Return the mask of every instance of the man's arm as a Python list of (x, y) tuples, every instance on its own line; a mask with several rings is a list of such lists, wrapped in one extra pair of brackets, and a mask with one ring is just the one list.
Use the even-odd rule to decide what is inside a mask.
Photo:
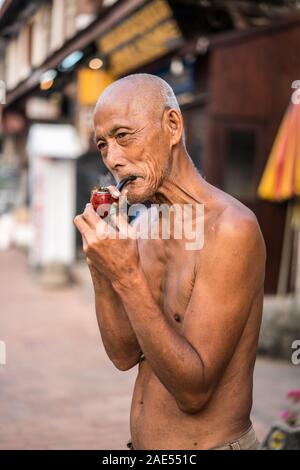
[(210, 250), (206, 250), (206, 256), (201, 259), (193, 292), (185, 315), (182, 334), (177, 333), (152, 297), (146, 278), (141, 270), (128, 275), (111, 283), (121, 299), (145, 356), (160, 381), (175, 398), (180, 409), (188, 413), (198, 412), (206, 404), (232, 357), (246, 324), (253, 299), (262, 287), (264, 278), (264, 267), (265, 257), (264, 246), (258, 226), (253, 217), (245, 220), (237, 220), (235, 224), (231, 222), (218, 234), (213, 242)]
[[(91, 275), (93, 283), (95, 296), (95, 307), (98, 324), (103, 344), (107, 354), (110, 359), (119, 370), (128, 370), (138, 363), (142, 352), (125, 310), (119, 297), (112, 287), (110, 280), (94, 266), (93, 262), (87, 255), (88, 243), (86, 238), (82, 232), (83, 251), (86, 255), (86, 259)], [(89, 222), (91, 226), (94, 230), (101, 217), (95, 212), (91, 212), (93, 222)], [(120, 195), (114, 193), (114, 191), (120, 192), (113, 186), (109, 186), (108, 189), (115, 198)]]
[(108, 356), (117, 368), (124, 371), (129, 369), (138, 363), (142, 351), (137, 340), (136, 335), (132, 327), (119, 297), (112, 287), (111, 282), (94, 267), (92, 263), (88, 263), (93, 283), (95, 295), (95, 308), (100, 332), (104, 347)]

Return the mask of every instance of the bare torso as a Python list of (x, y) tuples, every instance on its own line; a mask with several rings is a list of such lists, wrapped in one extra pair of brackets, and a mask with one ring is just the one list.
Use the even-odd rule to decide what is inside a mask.
[[(136, 176), (120, 194), (113, 185), (109, 187), (110, 194), (120, 200), (119, 208), (126, 205), (126, 193), (131, 204), (149, 199), (168, 206), (191, 204), (194, 210), (199, 203), (204, 204), (204, 245), (202, 249), (187, 250), (185, 239), (179, 240), (176, 235), (179, 224), (175, 224), (176, 232), (170, 239), (136, 239), (134, 230), (115, 207), (110, 214), (110, 226), (96, 214), (91, 204), (87, 204), (82, 214), (75, 217), (74, 222), (82, 236), (84, 253), (89, 265), (94, 285), (98, 323), (104, 346), (109, 358), (119, 370), (129, 370), (139, 362), (131, 409), (131, 437), (135, 449), (203, 449), (214, 447), (237, 437), (249, 428), (252, 397), (252, 378), (261, 317), (265, 263), (265, 247), (257, 221), (253, 213), (232, 197), (209, 184), (197, 171), (186, 149), (184, 135), (184, 122), (175, 96), (166, 82), (154, 76), (142, 74), (129, 76), (113, 84), (101, 95), (94, 112), (94, 122), (96, 142), (104, 163), (118, 182), (128, 176)], [(142, 351), (146, 359), (138, 362)]]
[[(130, 423), (133, 448), (144, 449), (207, 449), (218, 445), (237, 437), (250, 427), (250, 413), (252, 405), (252, 380), (262, 309), (263, 287), (253, 300), (244, 330), (230, 362), (219, 381), (210, 400), (203, 410), (195, 414), (186, 414), (179, 409), (175, 400), (153, 372), (146, 358), (140, 361), (132, 401)], [(153, 296), (175, 330), (180, 334), (186, 309), (193, 289), (196, 263), (201, 263), (201, 259), (214, 241), (214, 233), (223, 210), (229, 204), (237, 204), (237, 210), (248, 210), (236, 201), (214, 188), (213, 190), (215, 198), (205, 204), (205, 246), (199, 251), (185, 251), (185, 240), (139, 240), (139, 249), (142, 266), (147, 278)]]

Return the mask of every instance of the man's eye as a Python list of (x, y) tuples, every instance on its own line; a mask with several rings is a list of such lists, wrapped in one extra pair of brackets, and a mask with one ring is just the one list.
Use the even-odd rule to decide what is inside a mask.
[(123, 132), (122, 133), (118, 133), (117, 136), (118, 140), (120, 138), (121, 139), (127, 136), (127, 133)]
[(106, 147), (106, 143), (104, 142), (98, 142), (97, 146), (100, 151), (104, 149)]

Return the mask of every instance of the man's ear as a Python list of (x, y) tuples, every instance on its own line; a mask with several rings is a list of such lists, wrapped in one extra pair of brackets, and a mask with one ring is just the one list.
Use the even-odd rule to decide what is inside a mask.
[(170, 134), (170, 142), (172, 145), (176, 145), (178, 143), (182, 140), (183, 130), (183, 120), (181, 112), (174, 108), (172, 108), (165, 111), (165, 122)]

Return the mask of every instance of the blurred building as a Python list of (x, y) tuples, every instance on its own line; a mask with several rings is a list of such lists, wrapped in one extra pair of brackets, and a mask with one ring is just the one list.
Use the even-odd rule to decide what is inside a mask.
[[(6, 103), (3, 108), (0, 171), (0, 212), (17, 204), (42, 212), (52, 196), (45, 192), (45, 169), (34, 175), (32, 159), (28, 152), (28, 140), (34, 125), (73, 126), (78, 144), (69, 165), (64, 147), (57, 155), (36, 155), (36, 159), (52, 160), (54, 180), (48, 184), (55, 186), (55, 178), (59, 178), (59, 166), (63, 159), (69, 168), (70, 189), (73, 202), (68, 206), (70, 223), (75, 213), (82, 211), (92, 186), (110, 180), (93, 143), (92, 113), (97, 97), (110, 82), (129, 73), (144, 72), (156, 74), (169, 82), (175, 91), (185, 118), (188, 150), (196, 165), (207, 180), (237, 197), (255, 212), (262, 227), (268, 250), (266, 289), (267, 293), (275, 293), (277, 288), (286, 211), (286, 203), (276, 204), (259, 201), (256, 190), (278, 127), (291, 95), (291, 85), (300, 70), (300, 59), (296, 49), (300, 31), (300, 20), (296, 2), (197, 0), (54, 0), (24, 2), (16, 0), (3, 0), (0, 12), (0, 73), (6, 85)], [(293, 291), (293, 283), (290, 282), (287, 291)], [(81, 246), (78, 234), (76, 245)], [(45, 135), (40, 128), (40, 139)], [(74, 240), (73, 260), (76, 253)]]

